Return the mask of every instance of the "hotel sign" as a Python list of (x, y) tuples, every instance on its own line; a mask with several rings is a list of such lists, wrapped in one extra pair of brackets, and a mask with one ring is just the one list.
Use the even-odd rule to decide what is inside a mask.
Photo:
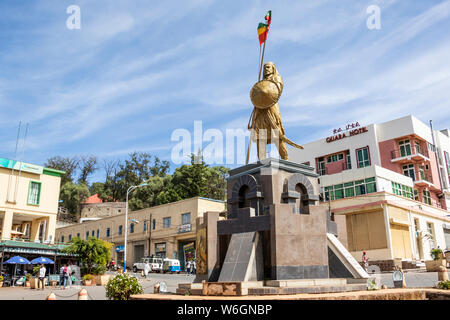
[(178, 227), (178, 233), (183, 233), (190, 232), (191, 230), (191, 224), (185, 224)]
[(359, 134), (368, 132), (368, 131), (367, 127), (359, 127), (361, 128), (354, 129), (349, 131), (336, 134), (333, 136), (328, 137), (326, 138), (326, 142), (329, 143), (339, 140), (340, 140), (347, 137), (351, 137)]

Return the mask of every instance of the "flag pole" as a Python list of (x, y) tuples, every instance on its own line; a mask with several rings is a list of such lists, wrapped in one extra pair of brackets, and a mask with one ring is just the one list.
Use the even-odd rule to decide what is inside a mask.
[(264, 42), (264, 46), (263, 46), (261, 62), (260, 67), (258, 81), (262, 80), (261, 79), (261, 74), (263, 65), (265, 49), (267, 40), (267, 36), (268, 30), (266, 32), (266, 38)]

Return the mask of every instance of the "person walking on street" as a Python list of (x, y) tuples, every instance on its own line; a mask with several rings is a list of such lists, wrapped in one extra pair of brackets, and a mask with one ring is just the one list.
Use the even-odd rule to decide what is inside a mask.
[(193, 261), (192, 262), (192, 267), (191, 265), (192, 273), (194, 276), (196, 272), (196, 264), (195, 260)]
[(69, 289), (72, 285), (72, 271), (70, 263), (70, 261), (67, 267), (68, 279), (68, 283)]
[(146, 279), (148, 275), (148, 274), (150, 271), (150, 266), (149, 262), (146, 262), (144, 268), (144, 273)]
[(68, 268), (66, 264), (64, 264), (63, 271), (64, 279), (63, 283), (64, 281), (64, 288), (65, 290), (67, 285), (68, 279)]
[(366, 255), (366, 253), (367, 252), (363, 251), (362, 261), (364, 266), (364, 270), (367, 272), (368, 272), (368, 268), (369, 264), (368, 263), (368, 259)]
[(191, 272), (191, 262), (189, 259), (186, 265), (186, 274), (188, 274), (188, 276)]
[(64, 283), (64, 266), (61, 266), (59, 272), (60, 278), (60, 282), (59, 284), (61, 289), (63, 287)]
[(45, 288), (45, 279), (46, 269), (44, 265), (45, 264), (41, 264), (41, 268), (39, 269), (38, 282), (38, 289), (42, 286), (42, 290), (46, 289)]

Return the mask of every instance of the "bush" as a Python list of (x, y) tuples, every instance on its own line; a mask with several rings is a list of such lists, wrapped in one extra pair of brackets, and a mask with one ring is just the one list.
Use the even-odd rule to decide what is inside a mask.
[(91, 274), (87, 274), (83, 275), (82, 279), (85, 280), (92, 280), (92, 278), (93, 278)]
[(32, 275), (35, 276), (37, 276), (39, 273), (40, 265), (36, 265), (38, 266), (33, 267), (32, 271)]
[(449, 290), (450, 288), (450, 280), (445, 280), (447, 281), (442, 281), (438, 283), (438, 288), (446, 290)]
[(101, 265), (99, 265), (92, 268), (92, 274), (97, 275), (101, 275), (105, 274), (107, 270), (105, 266)]
[(136, 277), (133, 277), (126, 273), (124, 274), (120, 274), (109, 280), (106, 286), (106, 296), (111, 300), (128, 300), (131, 295), (135, 294), (139, 294), (143, 293), (143, 288), (139, 283)]
[(0, 282), (3, 282), (4, 278), (4, 277), (0, 275)]
[(30, 281), (32, 277), (32, 274), (31, 273), (27, 273), (25, 276), (27, 281)]
[(440, 259), (442, 254), (442, 250), (440, 249), (432, 249), (431, 251), (431, 255), (433, 258), (433, 260), (438, 260)]

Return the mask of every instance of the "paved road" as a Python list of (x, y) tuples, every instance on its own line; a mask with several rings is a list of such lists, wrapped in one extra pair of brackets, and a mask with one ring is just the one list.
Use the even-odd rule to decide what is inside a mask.
[[(20, 287), (4, 287), (0, 289), (0, 300), (44, 300), (51, 291), (57, 296), (57, 300), (77, 300), (79, 291), (81, 287), (66, 288), (65, 290), (56, 288), (48, 288), (43, 291)], [(144, 293), (153, 293), (153, 288), (155, 283), (162, 281), (166, 282), (169, 292), (175, 292), (179, 283), (188, 283), (193, 281), (194, 276), (182, 274), (155, 274), (151, 273), (147, 279), (142, 279), (139, 273), (136, 275), (144, 289)], [(437, 273), (421, 272), (405, 272), (406, 283), (408, 287), (432, 287), (436, 285), (437, 281)], [(83, 286), (88, 292), (89, 298), (93, 300), (106, 300), (105, 289), (103, 286)], [(382, 273), (380, 282), (390, 288), (393, 288), (392, 273)]]

